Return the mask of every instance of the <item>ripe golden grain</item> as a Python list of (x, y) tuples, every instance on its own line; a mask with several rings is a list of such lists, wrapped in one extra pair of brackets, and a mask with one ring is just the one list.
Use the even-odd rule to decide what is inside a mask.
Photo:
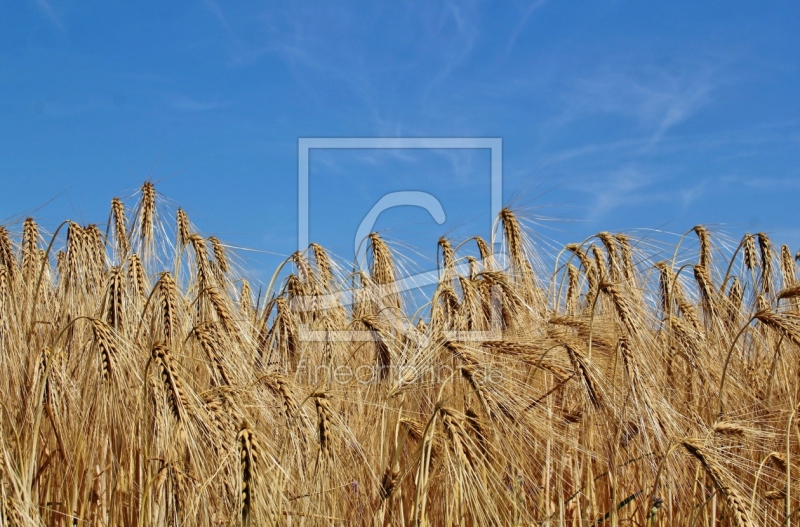
[(685, 440), (682, 444), (686, 450), (696, 458), (719, 490), (725, 498), (736, 525), (740, 527), (752, 527), (757, 524), (752, 520), (749, 508), (747, 506), (747, 501), (735, 487), (731, 483), (731, 478), (727, 474), (723, 467), (716, 461), (712, 455), (708, 452), (697, 442), (690, 440)]
[[(786, 462), (800, 455), (796, 437), (796, 346), (800, 346), (800, 300), (795, 263), (787, 246), (775, 247), (764, 233), (742, 238), (743, 262), (707, 229), (698, 225), (699, 257), (675, 250), (675, 260), (651, 264), (668, 249), (659, 241), (603, 232), (557, 256), (538, 246), (517, 213), (504, 209), (500, 242), (509, 255), (509, 268), (500, 268), (487, 241), (474, 237), (477, 248), (448, 237), (429, 247), (432, 261), (439, 254), (442, 280), (418, 308), (401, 304), (395, 281), (407, 278), (390, 241), (374, 233), (367, 239), (368, 271), (333, 259), (319, 244), (290, 256), (269, 287), (259, 286), (258, 274), (244, 276), (230, 245), (201, 233), (182, 210), (175, 216), (147, 183), (134, 207), (113, 199), (107, 234), (96, 225), (71, 223), (44, 241), (33, 219), (0, 228), (0, 450), (6, 462), (0, 473), (0, 523), (50, 527), (72, 521), (113, 525), (176, 524), (206, 527), (243, 524), (504, 525), (673, 524), (783, 525), (796, 507), (795, 468)], [(678, 458), (678, 446), (697, 463)], [(691, 433), (705, 440), (674, 440)], [(534, 275), (550, 267), (554, 275)]]

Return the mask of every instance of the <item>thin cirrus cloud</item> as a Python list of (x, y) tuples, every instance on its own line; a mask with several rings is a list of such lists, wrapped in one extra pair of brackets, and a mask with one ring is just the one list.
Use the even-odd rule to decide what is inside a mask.
[[(727, 87), (728, 65), (717, 58), (700, 59), (677, 55), (666, 65), (647, 57), (647, 52), (608, 54), (600, 65), (566, 76), (555, 76), (538, 87), (541, 92), (558, 93), (555, 111), (539, 125), (544, 141), (521, 163), (529, 166), (538, 160), (542, 174), (562, 181), (571, 194), (582, 195), (581, 217), (585, 220), (597, 223), (655, 204), (676, 204), (676, 211), (688, 209), (705, 195), (709, 186), (703, 181), (695, 181), (688, 185), (670, 185), (664, 182), (680, 182), (686, 172), (675, 157), (700, 151), (712, 156), (729, 143), (752, 135), (752, 131), (742, 130), (723, 139), (720, 135), (708, 136), (694, 126), (694, 122), (706, 112), (714, 112), (718, 103), (718, 93)], [(602, 134), (585, 130), (605, 130)]]
[[(310, 101), (317, 101), (320, 110), (336, 113), (338, 105), (330, 105), (333, 94), (345, 93), (356, 101), (379, 133), (393, 135), (411, 132), (401, 116), (409, 103), (433, 106), (454, 71), (469, 60), (481, 32), (479, 4), (450, 2), (436, 7), (426, 4), (397, 4), (388, 9), (374, 7), (359, 15), (336, 8), (284, 10), (272, 7), (259, 13), (235, 13), (213, 0), (206, 0), (207, 12), (217, 20), (229, 44), (229, 63), (237, 68), (271, 56), (285, 64), (294, 82), (300, 86)], [(374, 26), (366, 22), (380, 14), (392, 16), (393, 28), (384, 35), (376, 35)], [(388, 40), (383, 47), (370, 45), (377, 36)]]
[(600, 174), (592, 178), (586, 178), (578, 185), (570, 185), (570, 191), (577, 195), (582, 195), (587, 202), (583, 208), (584, 212), (581, 219), (592, 224), (599, 224), (607, 220), (613, 213), (622, 209), (630, 210), (644, 207), (661, 206), (668, 206), (684, 211), (705, 198), (710, 185), (708, 181), (702, 180), (690, 185), (681, 186), (677, 185), (678, 178), (670, 176), (669, 172), (654, 165), (639, 163), (623, 167), (604, 174)]
[(564, 110), (557, 120), (563, 125), (571, 124), (583, 118), (600, 115), (615, 115), (630, 120), (648, 134), (650, 143), (657, 143), (674, 127), (688, 120), (713, 101), (712, 94), (719, 82), (715, 77), (713, 68), (707, 65), (692, 66), (686, 65), (668, 68), (637, 68), (631, 64), (618, 64), (611, 67), (604, 67), (593, 75), (579, 77), (572, 81), (564, 96)]
[(524, 11), (517, 24), (511, 32), (505, 52), (506, 56), (511, 53), (518, 39), (525, 29), (532, 15), (546, 4), (547, 4), (548, 0), (536, 0), (531, 2)]
[(183, 112), (207, 112), (219, 109), (229, 105), (228, 101), (204, 100), (195, 99), (184, 95), (173, 95), (168, 98), (168, 104), (170, 108)]
[(651, 190), (653, 186), (659, 179), (657, 175), (634, 166), (628, 166), (605, 176), (598, 176), (592, 181), (584, 182), (579, 186), (573, 187), (573, 191), (581, 192), (593, 197), (590, 206), (586, 208), (586, 214), (584, 219), (592, 221), (601, 218), (610, 212), (622, 206), (639, 206), (660, 199), (660, 194)]
[(66, 28), (61, 16), (48, 0), (34, 0), (37, 8), (45, 19), (53, 26), (61, 31), (65, 31)]

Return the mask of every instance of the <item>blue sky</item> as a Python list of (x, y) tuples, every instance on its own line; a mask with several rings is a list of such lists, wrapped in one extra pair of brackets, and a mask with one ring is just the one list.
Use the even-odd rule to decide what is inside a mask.
[[(800, 38), (800, 8), (795, 2), (481, 2), (301, 3), (143, 2), (131, 4), (37, 0), (0, 3), (0, 222), (13, 221), (30, 211), (50, 226), (67, 217), (86, 222), (105, 223), (112, 196), (131, 196), (144, 179), (151, 177), (173, 206), (183, 206), (203, 233), (276, 255), (260, 257), (268, 267), (295, 249), (297, 232), (297, 146), (299, 137), (502, 137), (505, 199), (533, 218), (553, 218), (531, 224), (543, 237), (561, 242), (578, 240), (600, 230), (660, 229), (680, 233), (700, 222), (737, 238), (746, 230), (772, 232), (776, 242), (800, 249)], [(357, 221), (385, 192), (423, 190), (441, 199), (448, 221), (439, 226), (423, 210), (410, 207), (386, 211), (375, 225), (414, 259), (417, 251), (432, 259), (439, 234), (462, 238), (474, 233), (487, 235), (489, 156), (485, 151), (324, 151), (311, 153), (311, 237), (350, 259)]]

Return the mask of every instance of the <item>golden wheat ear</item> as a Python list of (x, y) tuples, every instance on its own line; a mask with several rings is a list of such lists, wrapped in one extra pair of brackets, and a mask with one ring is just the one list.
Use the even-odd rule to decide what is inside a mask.
[(167, 346), (157, 344), (152, 349), (151, 356), (159, 368), (160, 376), (164, 391), (167, 397), (167, 406), (175, 421), (181, 424), (185, 422), (189, 416), (190, 408), (190, 403), (183, 384), (183, 380), (179, 378), (170, 350)]
[(622, 276), (622, 267), (619, 261), (619, 253), (620, 251), (617, 239), (608, 232), (605, 231), (597, 234), (604, 247), (607, 255), (607, 265), (610, 275), (610, 279), (617, 282)]
[(243, 422), (237, 436), (238, 449), (240, 454), (241, 508), (242, 525), (247, 526), (251, 525), (253, 514), (254, 497), (256, 490), (256, 474), (260, 455), (258, 446), (253, 432), (247, 422)]
[(165, 272), (162, 276), (158, 283), (158, 296), (161, 318), (162, 322), (161, 326), (162, 332), (158, 339), (164, 341), (168, 346), (172, 343), (177, 331), (178, 320), (177, 309), (178, 289), (176, 284), (170, 273)]
[(177, 238), (177, 246), (179, 250), (187, 245), (192, 234), (189, 219), (187, 213), (179, 207), (176, 214)]
[(698, 238), (700, 246), (698, 265), (710, 270), (711, 262), (711, 239), (710, 234), (707, 228), (701, 225), (697, 225), (692, 229), (696, 234)]
[(23, 279), (27, 282), (31, 282), (34, 278), (37, 269), (39, 233), (37, 223), (31, 218), (27, 218), (24, 222), (23, 226), (22, 249), (22, 262), (21, 266)]
[(705, 471), (724, 497), (731, 513), (732, 518), (738, 527), (755, 527), (756, 523), (752, 520), (750, 511), (745, 498), (732, 484), (732, 479), (712, 455), (698, 441), (685, 440), (682, 444), (686, 450), (698, 460)]
[(317, 423), (320, 459), (325, 460), (332, 460), (333, 456), (332, 441), (333, 437), (332, 426), (332, 411), (330, 405), (329, 396), (327, 392), (316, 392), (311, 396), (314, 400), (317, 413)]
[(529, 308), (540, 310), (544, 308), (544, 296), (538, 285), (531, 261), (533, 255), (529, 241), (524, 235), (519, 219), (507, 206), (500, 211), (500, 221), (502, 225), (505, 243), (509, 254), (510, 264), (509, 273), (514, 281), (519, 287), (519, 295), (523, 300), (525, 305)]
[(118, 254), (119, 261), (123, 261), (130, 250), (130, 245), (128, 235), (127, 221), (124, 204), (120, 199), (116, 197), (112, 199), (111, 208), (112, 223), (114, 227), (114, 238)]
[(383, 305), (401, 308), (401, 303), (400, 296), (396, 288), (396, 280), (397, 278), (394, 258), (389, 247), (378, 233), (370, 233), (369, 238), (368, 253), (370, 257), (370, 278), (373, 283), (377, 285), (374, 292), (378, 295), (375, 299), (379, 305)]
[(128, 285), (137, 301), (145, 297), (149, 288), (145, 271), (140, 258), (135, 252), (128, 256), (127, 265), (127, 279)]
[(743, 240), (743, 261), (746, 268), (751, 271), (755, 270), (758, 266), (756, 255), (755, 238), (750, 233), (746, 233)]
[(124, 329), (124, 323), (125, 309), (124, 296), (125, 290), (124, 277), (122, 270), (119, 266), (113, 266), (107, 274), (106, 283), (106, 294), (105, 305), (106, 303), (105, 321), (117, 331), (119, 332)]
[(769, 308), (764, 308), (755, 313), (754, 318), (766, 326), (772, 329), (794, 344), (800, 347), (800, 315), (794, 312), (786, 313), (779, 313)]
[(449, 239), (442, 237), (437, 241), (438, 248), (441, 254), (440, 275), (440, 281), (445, 282), (452, 280), (455, 276), (455, 254)]
[(156, 216), (156, 194), (154, 185), (148, 181), (143, 184), (140, 191), (141, 195), (137, 211), (137, 216), (138, 220), (137, 225), (140, 250), (146, 261), (154, 254), (155, 240)]
[(226, 251), (224, 246), (218, 238), (212, 236), (208, 238), (212, 245), (212, 250), (216, 264), (221, 272), (224, 274), (228, 274), (229, 272), (228, 259)]
[(784, 244), (781, 246), (780, 257), (781, 283), (782, 282), (784, 288), (790, 287), (797, 284), (797, 267), (790, 250), (788, 246)]
[(15, 280), (15, 276), (17, 272), (17, 262), (14, 254), (11, 239), (8, 230), (4, 227), (0, 226), (0, 268), (5, 268), (12, 282)]
[(619, 233), (614, 235), (620, 250), (624, 278), (634, 286), (636, 279), (636, 275), (633, 251), (630, 241), (630, 237), (623, 233)]
[(761, 289), (763, 293), (768, 294), (772, 292), (773, 286), (772, 282), (773, 278), (773, 262), (774, 252), (772, 243), (770, 239), (765, 233), (762, 232), (757, 234), (762, 273), (761, 274)]
[(101, 377), (105, 380), (110, 378), (116, 368), (117, 357), (119, 353), (110, 327), (105, 322), (93, 318), (92, 323), (94, 338), (100, 352), (101, 362)]

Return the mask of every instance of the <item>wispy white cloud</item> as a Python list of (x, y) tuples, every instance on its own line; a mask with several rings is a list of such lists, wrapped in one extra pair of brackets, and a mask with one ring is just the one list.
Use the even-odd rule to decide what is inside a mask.
[(227, 33), (232, 36), (236, 36), (224, 12), (219, 4), (214, 0), (204, 0), (203, 2), (205, 5), (214, 16)]
[[(448, 10), (432, 14), (441, 20), (434, 30), (425, 35), (426, 42), (422, 42), (422, 49), (432, 49), (434, 62), (438, 62), (439, 72), (436, 79), (440, 81), (447, 77), (471, 55), (480, 32), (479, 15), (478, 11), (479, 5), (475, 2), (462, 2), (457, 4), (453, 2), (447, 2)], [(453, 29), (451, 20), (456, 23)]]
[(222, 29), (230, 46), (230, 66), (243, 66), (255, 62), (262, 56), (268, 52), (267, 48), (257, 43), (252, 43), (247, 40), (239, 29), (235, 17), (229, 17), (226, 13), (221, 4), (214, 0), (203, 0), (203, 4), (217, 21)]
[(613, 214), (626, 209), (623, 214), (648, 206), (663, 205), (670, 205), (675, 213), (687, 211), (695, 204), (707, 198), (708, 190), (714, 188), (714, 180), (699, 180), (692, 184), (673, 185), (669, 183), (676, 179), (667, 169), (646, 163), (629, 163), (619, 168), (612, 168), (602, 173), (593, 175), (584, 174), (567, 185), (570, 192), (583, 196), (580, 208), (583, 212), (583, 220), (593, 222), (604, 221)]
[(60, 14), (56, 11), (51, 3), (47, 0), (35, 0), (35, 4), (40, 12), (53, 26), (62, 31), (66, 29)]
[(746, 188), (762, 192), (779, 192), (783, 193), (800, 191), (800, 179), (796, 177), (766, 177), (740, 176), (727, 176), (719, 178), (719, 183), (730, 188)]
[(634, 166), (627, 166), (612, 173), (605, 177), (600, 177), (591, 182), (583, 182), (573, 190), (585, 192), (589, 201), (586, 208), (587, 214), (585, 219), (597, 220), (623, 205), (626, 206), (639, 205), (654, 198), (652, 194), (645, 191), (658, 179), (655, 174), (645, 172)]
[(228, 103), (224, 101), (208, 100), (200, 100), (181, 95), (173, 95), (167, 104), (173, 109), (186, 112), (205, 112), (215, 110), (227, 106)]
[(511, 52), (515, 45), (517, 40), (525, 29), (533, 13), (544, 6), (549, 0), (535, 0), (528, 5), (519, 21), (512, 31), (509, 38), (505, 53), (507, 55)]
[[(693, 117), (706, 106), (712, 103), (714, 90), (721, 84), (716, 67), (708, 63), (688, 64), (679, 64), (668, 67), (653, 66), (650, 61), (627, 57), (608, 61), (600, 69), (574, 79), (563, 97), (563, 110), (557, 120), (564, 126), (588, 117), (599, 115), (612, 115), (628, 119), (635, 123), (647, 134), (649, 145), (657, 143), (673, 128)], [(647, 64), (644, 68), (638, 64)]]
[(37, 101), (34, 105), (34, 112), (48, 117), (61, 118), (68, 118), (80, 116), (93, 112), (109, 109), (113, 106), (109, 101), (91, 100), (86, 100), (82, 101), (72, 101), (68, 102), (56, 101)]
[[(424, 108), (436, 108), (450, 90), (453, 74), (469, 60), (482, 33), (481, 5), (478, 1), (452, 2), (437, 5), (420, 2), (398, 3), (369, 7), (357, 12), (342, 9), (338, 6), (288, 9), (273, 6), (261, 12), (236, 10), (215, 0), (205, 0), (205, 6), (222, 29), (228, 44), (229, 66), (236, 68), (251, 65), (267, 58), (276, 58), (285, 64), (293, 82), (315, 108), (328, 114), (343, 113), (342, 118), (354, 119), (354, 115), (344, 115), (342, 104), (331, 104), (331, 100), (341, 101), (343, 96), (361, 113), (357, 117), (370, 135), (403, 135), (416, 133), (408, 126)], [(377, 17), (392, 21), (378, 36), (374, 21)]]

